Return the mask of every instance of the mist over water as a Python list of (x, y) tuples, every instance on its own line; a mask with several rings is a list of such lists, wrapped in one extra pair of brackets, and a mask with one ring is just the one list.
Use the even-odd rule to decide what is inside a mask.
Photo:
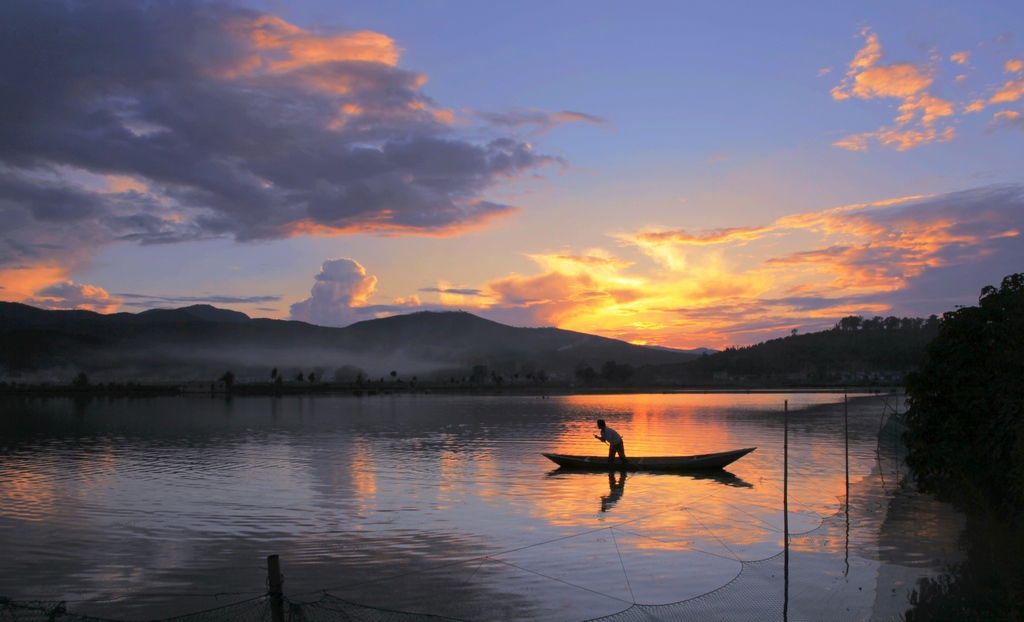
[[(0, 578), (0, 595), (19, 600), (66, 600), (70, 611), (133, 619), (179, 615), (261, 595), (266, 590), (265, 556), (280, 554), (289, 598), (313, 600), (325, 591), (360, 604), (474, 619), (496, 598), (518, 619), (581, 619), (619, 612), (630, 605), (678, 602), (721, 587), (736, 577), (743, 562), (770, 558), (782, 549), (781, 488), (784, 401), (790, 407), (790, 531), (806, 533), (840, 510), (844, 486), (843, 396), (834, 394), (564, 396), (555, 398), (404, 395), (263, 398), (5, 399), (0, 424), (0, 532), (5, 543), (6, 571)], [(680, 455), (759, 447), (718, 476), (560, 472), (540, 452), (603, 455), (608, 449), (592, 437), (598, 417), (623, 434), (628, 455)], [(850, 470), (853, 483), (868, 475), (876, 463), (880, 416), (897, 398), (872, 396), (850, 401)], [(858, 540), (866, 555), (878, 543), (866, 532)]]

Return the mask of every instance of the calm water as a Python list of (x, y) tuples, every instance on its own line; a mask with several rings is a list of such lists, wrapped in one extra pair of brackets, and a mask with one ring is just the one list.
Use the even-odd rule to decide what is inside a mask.
[[(673, 603), (718, 589), (735, 578), (744, 564), (778, 555), (783, 547), (782, 486), (783, 403), (790, 409), (789, 530), (807, 533), (841, 510), (846, 489), (842, 394), (688, 395), (477, 397), (423, 395), (208, 399), (187, 397), (131, 400), (8, 399), (0, 403), (0, 532), (4, 553), (0, 595), (17, 600), (66, 600), (70, 611), (127, 619), (166, 617), (205, 609), (265, 593), (267, 554), (280, 554), (288, 598), (313, 601), (325, 592), (361, 604), (470, 619), (583, 619), (618, 613), (633, 604)], [(593, 438), (595, 418), (604, 418), (623, 435), (628, 455), (677, 455), (758, 447), (719, 476), (560, 473), (540, 452), (602, 454), (607, 449)], [(868, 396), (850, 400), (850, 475), (854, 485), (878, 469), (878, 431), (886, 398)], [(861, 560), (877, 559), (878, 525), (866, 519), (852, 526), (854, 554)]]

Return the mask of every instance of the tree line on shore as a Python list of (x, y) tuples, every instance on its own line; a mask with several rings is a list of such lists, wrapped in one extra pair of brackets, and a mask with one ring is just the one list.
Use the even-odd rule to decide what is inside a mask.
[[(270, 384), (280, 390), (306, 392), (391, 386), (391, 389), (442, 388), (450, 390), (490, 388), (505, 389), (557, 388), (634, 389), (644, 387), (676, 387), (741, 384), (745, 386), (857, 386), (898, 384), (923, 358), (926, 345), (937, 335), (942, 320), (935, 315), (925, 318), (848, 316), (838, 321), (831, 330), (804, 334), (796, 333), (754, 345), (709, 352), (683, 363), (638, 366), (612, 360), (597, 362), (580, 360), (570, 374), (550, 373), (531, 362), (521, 363), (514, 360), (481, 362), (466, 368), (453, 367), (419, 375), (400, 374), (398, 369), (375, 377), (357, 365), (346, 364), (333, 369), (317, 365), (306, 369), (291, 366), (273, 367), (264, 378), (239, 377), (230, 369), (217, 378), (227, 382), (228, 388)], [(103, 391), (114, 392), (138, 389), (139, 383), (110, 382), (91, 384), (87, 371), (80, 371), (67, 386), (49, 383), (52, 390)], [(23, 385), (0, 384), (0, 389), (27, 388)]]
[(909, 451), (905, 460), (920, 490), (937, 494), (964, 512), (968, 520), (960, 544), (967, 557), (938, 578), (921, 580), (911, 599), (914, 606), (907, 614), (906, 620), (1024, 620), (1024, 387), (1024, 274), (1018, 273), (1003, 278), (1001, 285), (982, 288), (978, 306), (964, 307), (945, 313), (918, 369), (907, 376), (906, 389), (908, 407), (903, 440)]

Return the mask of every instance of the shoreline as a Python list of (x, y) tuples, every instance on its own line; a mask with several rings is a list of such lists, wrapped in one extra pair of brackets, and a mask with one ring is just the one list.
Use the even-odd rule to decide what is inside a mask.
[(349, 395), (353, 397), (371, 397), (381, 395), (416, 395), (523, 396), (551, 397), (573, 395), (705, 394), (862, 393), (883, 394), (901, 392), (904, 387), (893, 385), (875, 385), (811, 386), (805, 385), (783, 386), (774, 385), (738, 386), (704, 385), (678, 386), (619, 386), (597, 387), (556, 385), (503, 387), (456, 387), (419, 384), (415, 386), (405, 385), (366, 386), (330, 383), (312, 383), (307, 386), (276, 386), (269, 383), (251, 384), (237, 384), (227, 390), (185, 391), (181, 383), (165, 384), (145, 384), (128, 382), (124, 384), (96, 385), (85, 387), (45, 385), (19, 385), (0, 383), (0, 396), (66, 397), (79, 398), (104, 397), (139, 397), (176, 396), (229, 398), (262, 396), (275, 397), (306, 395)]

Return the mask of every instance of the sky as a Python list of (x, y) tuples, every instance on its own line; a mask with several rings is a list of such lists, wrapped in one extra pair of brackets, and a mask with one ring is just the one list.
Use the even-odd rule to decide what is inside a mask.
[(106, 313), (207, 304), (267, 317), (334, 326), (414, 311), (462, 310), (513, 326), (553, 326), (649, 345), (680, 348), (744, 346), (791, 334), (825, 330), (847, 315), (925, 317), (976, 303), (981, 289), (1024, 267), (1024, 14), (1015, 2), (697, 3), (243, 0), (233, 2), (114, 0), (7, 0), (0, 8), (0, 299), (51, 309), (80, 308)]

